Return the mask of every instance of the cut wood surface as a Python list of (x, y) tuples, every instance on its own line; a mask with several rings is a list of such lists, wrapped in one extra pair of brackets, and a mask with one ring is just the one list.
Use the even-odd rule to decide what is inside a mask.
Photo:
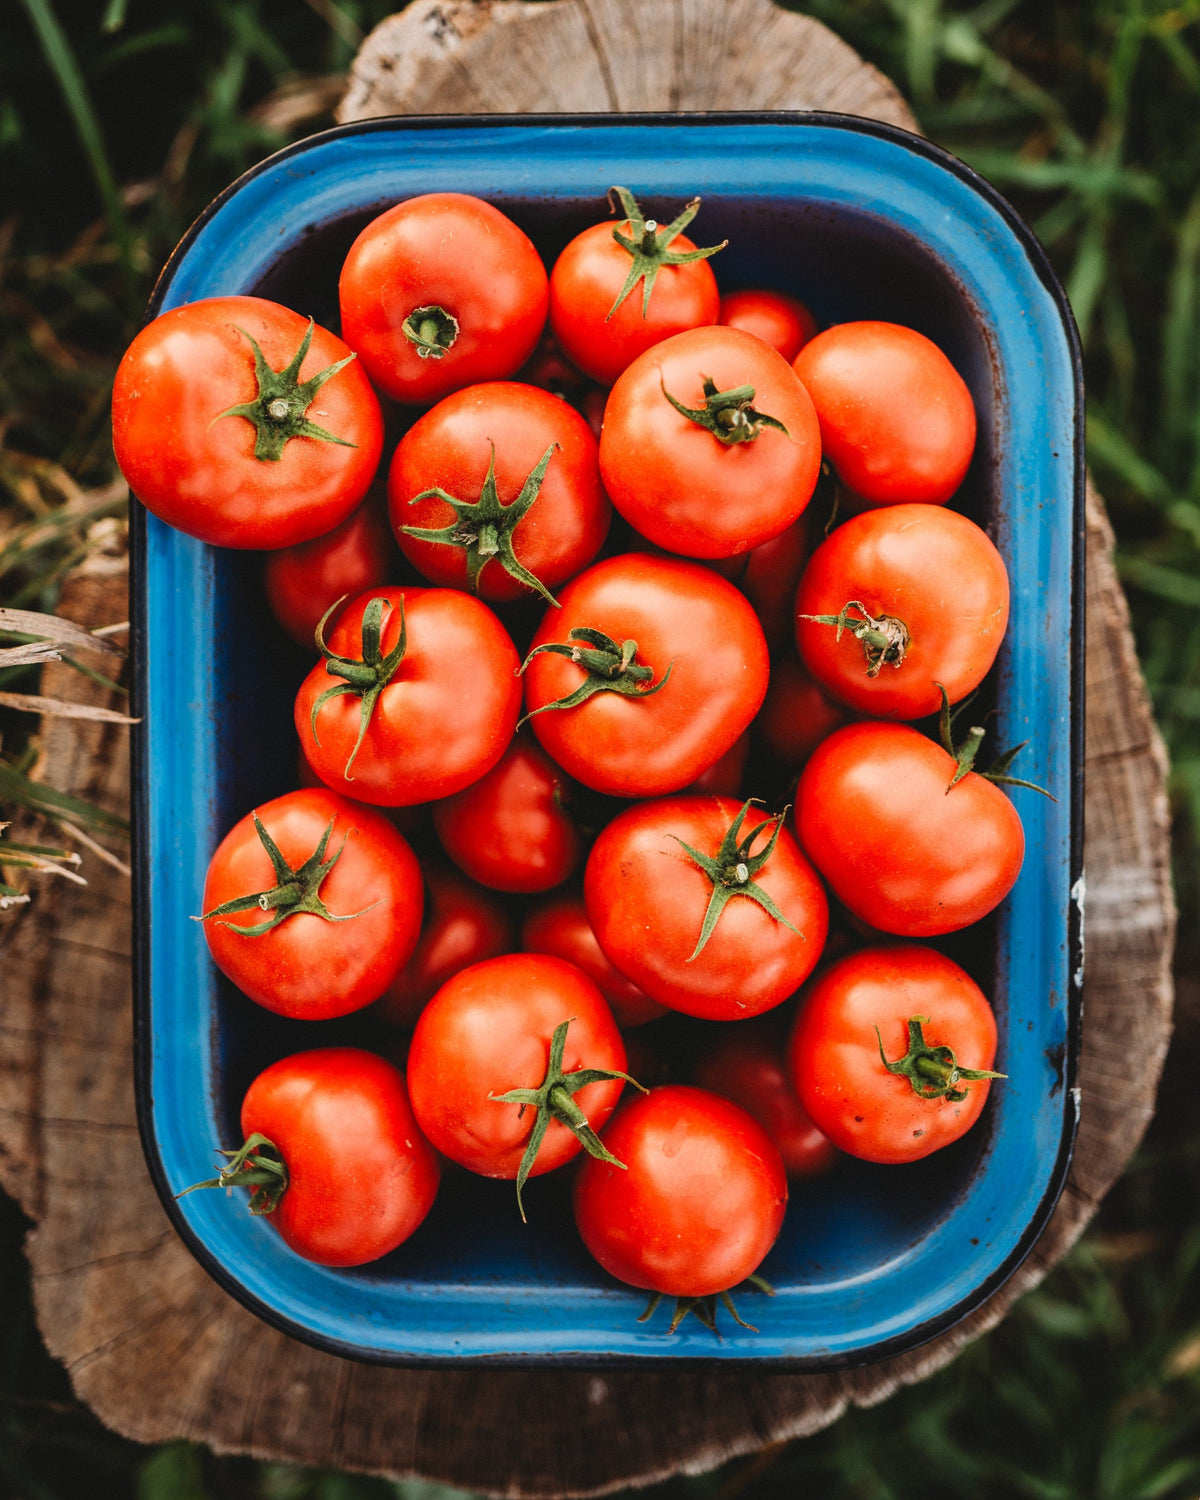
[[(91, 856), (86, 887), (40, 885), (27, 912), (0, 929), (4, 1003), (0, 1018), (0, 1180), (37, 1223), (28, 1245), (39, 1324), (50, 1350), (65, 1363), (78, 1394), (114, 1429), (146, 1443), (186, 1437), (228, 1452), (442, 1481), (477, 1490), (544, 1497), (580, 1494), (714, 1466), (725, 1458), (824, 1427), (850, 1402), (871, 1403), (945, 1365), (966, 1342), (993, 1326), (1071, 1245), (1130, 1156), (1149, 1118), (1170, 1028), (1172, 931), (1164, 756), (1140, 679), (1102, 503), (1089, 493), (1087, 545), (1087, 953), (1081, 1125), (1067, 1189), (1046, 1231), (1021, 1270), (966, 1322), (926, 1347), (888, 1362), (830, 1376), (695, 1371), (405, 1371), (353, 1364), (287, 1339), (232, 1301), (203, 1272), (169, 1226), (145, 1171), (135, 1125), (131, 1056), (129, 882)], [(895, 89), (814, 21), (775, 11), (766, 0), (560, 0), (473, 5), (422, 0), (366, 40), (339, 117), (391, 112), (696, 108), (834, 108), (912, 124)], [(122, 724), (46, 719), (42, 775), (53, 785), (119, 812), (128, 808), (128, 731)], [(105, 557), (69, 577), (60, 611), (89, 628), (125, 619), (127, 577), (120, 563)], [(121, 708), (123, 704), (60, 664), (44, 670), (43, 693)]]

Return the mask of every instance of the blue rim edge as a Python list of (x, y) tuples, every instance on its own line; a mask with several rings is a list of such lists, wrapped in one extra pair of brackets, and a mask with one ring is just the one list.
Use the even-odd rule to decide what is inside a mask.
[[(1018, 1269), (1047, 1225), (1067, 1180), (1081, 1104), (1077, 1080), (1082, 1020), (1083, 932), (1083, 870), (1085, 463), (1082, 361), (1077, 329), (1066, 295), (1033, 231), (1002, 196), (965, 163), (921, 137), (882, 122), (830, 112), (757, 112), (531, 115), (390, 116), (335, 127), (293, 143), (250, 168), (207, 206), (178, 244), (157, 279), (146, 313), (147, 323), (156, 317), (176, 267), (210, 219), (251, 180), (321, 142), (387, 130), (579, 127), (711, 126), (750, 125), (830, 126), (876, 137), (923, 157), (959, 178), (992, 207), (1011, 229), (1060, 316), (1071, 364), (1074, 405), (1074, 454), (1069, 668), (1071, 809), (1069, 827), (1070, 898), (1067, 922), (1068, 993), (1063, 1071), (1063, 1123), (1057, 1154), (1041, 1201), (1006, 1260), (958, 1303), (902, 1334), (856, 1350), (813, 1357), (744, 1355), (731, 1362), (706, 1356), (640, 1354), (636, 1356), (559, 1351), (442, 1357), (374, 1349), (328, 1337), (287, 1317), (249, 1291), (200, 1240), (174, 1200), (160, 1154), (153, 1109), (149, 927), (143, 915), (150, 910), (150, 884), (147, 731), (138, 723), (132, 728), (131, 799), (134, 910), (133, 951), (135, 1097), (139, 1132), (151, 1179), (171, 1223), (200, 1264), (227, 1293), (275, 1329), (323, 1351), (358, 1362), (419, 1368), (457, 1368), (466, 1363), (497, 1368), (541, 1367), (551, 1363), (579, 1368), (729, 1367), (730, 1371), (771, 1370), (801, 1373), (854, 1368), (891, 1358), (934, 1340), (985, 1303)], [(145, 508), (130, 496), (132, 713), (143, 720), (147, 693), (147, 544)]]

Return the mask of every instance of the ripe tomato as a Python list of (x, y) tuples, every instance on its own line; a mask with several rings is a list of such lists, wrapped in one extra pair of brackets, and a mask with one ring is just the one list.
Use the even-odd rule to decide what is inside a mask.
[(304, 647), (312, 648), (316, 626), (328, 610), (340, 600), (351, 599), (393, 577), (398, 563), (392, 536), (381, 506), (368, 499), (332, 531), (311, 541), (268, 553), (265, 566), (265, 589), (270, 609), (291, 638)]
[(913, 504), (871, 509), (844, 522), (815, 550), (801, 579), (796, 601), (796, 642), (809, 673), (835, 698), (875, 717), (913, 719), (939, 711), (941, 684), (953, 704), (977, 688), (993, 663), (1008, 623), (1010, 586), (1002, 557), (982, 529), (960, 514), (937, 506)]
[(423, 865), (426, 895), (425, 920), (413, 954), (378, 1003), (375, 1014), (392, 1025), (411, 1027), (433, 994), (463, 967), (512, 951), (514, 927), (508, 915), (492, 895), (472, 884), (451, 868), (428, 862)]
[(581, 895), (556, 895), (533, 908), (526, 917), (521, 928), (521, 946), (524, 951), (553, 955), (576, 965), (596, 984), (622, 1029), (639, 1026), (666, 1014), (666, 1008), (651, 999), (612, 965), (597, 942)]
[(115, 378), (112, 403), (113, 444), (117, 461), (135, 496), (160, 519), (207, 543), (236, 548), (278, 548), (320, 537), (346, 518), (366, 493), (380, 461), (383, 433), (379, 404), (348, 344), (294, 311), (261, 298), (236, 296), (201, 300), (167, 312), (142, 329), (123, 356)]
[(693, 1072), (695, 1084), (734, 1102), (758, 1120), (780, 1152), (788, 1178), (799, 1179), (819, 1175), (831, 1166), (837, 1153), (832, 1143), (815, 1125), (800, 1101), (784, 1061), (783, 1037), (774, 1023), (775, 1013), (727, 1031), (703, 1053)]
[(720, 558), (740, 554), (779, 534), (796, 521), (810, 499), (820, 470), (820, 432), (810, 397), (786, 361), (762, 341), (737, 329), (710, 327), (688, 331), (656, 344), (625, 369), (609, 394), (600, 441), (600, 467), (605, 487), (617, 509), (645, 538), (673, 552), (695, 557)]
[(512, 738), (520, 705), (519, 660), (508, 633), (484, 603), (456, 590), (390, 587), (367, 592), (345, 608), (328, 639), (325, 661), (314, 666), (300, 687), (295, 706), (295, 723), (307, 761), (328, 785), (344, 788), (362, 802), (400, 807), (449, 795), (470, 784), (494, 765)]
[[(765, 695), (768, 673), (767, 646), (751, 606), (733, 586), (698, 564), (647, 554), (627, 554), (600, 562), (573, 580), (561, 593), (562, 610), (547, 611), (524, 666), (526, 705), (534, 731), (544, 748), (573, 778), (598, 791), (628, 797), (653, 796), (685, 787), (726, 753), (747, 727)], [(574, 697), (572, 706), (553, 707)], [(634, 652), (625, 664), (622, 652)]]
[(572, 873), (581, 855), (580, 839), (567, 808), (572, 793), (566, 777), (526, 731), (517, 736), (493, 768), (462, 791), (435, 804), (433, 822), (446, 853), (465, 874), (483, 886), (512, 893), (540, 893), (561, 884)]
[(713, 763), (684, 790), (691, 794), (707, 794), (737, 798), (740, 792), (750, 746), (750, 736), (748, 732), (740, 737), (721, 758)]
[(842, 324), (826, 330), (806, 344), (795, 361), (795, 369), (812, 397), (820, 423), (823, 450), (844, 482), (861, 497), (876, 505), (903, 502), (943, 503), (955, 493), (964, 478), (974, 450), (976, 423), (974, 404), (965, 382), (936, 344), (914, 330), (893, 323), (865, 321)]
[(773, 663), (769, 687), (762, 708), (753, 725), (754, 736), (771, 757), (785, 770), (791, 773), (798, 772), (816, 746), (847, 719), (846, 710), (828, 699), (812, 680), (801, 663), (789, 651)]
[(320, 1020), (347, 1014), (375, 1000), (388, 987), (415, 947), (421, 922), (423, 895), (419, 866), (407, 842), (382, 815), (324, 789), (293, 791), (266, 804), (234, 825), (210, 860), (203, 896), (203, 930), (215, 963), (239, 989), (265, 1008), (292, 1018)]
[(508, 378), (517, 371), (536, 347), (546, 320), (549, 290), (545, 270), (532, 242), (508, 217), (483, 200), (459, 193), (429, 193), (402, 202), (373, 220), (354, 241), (341, 271), (339, 291), (343, 337), (358, 352), (373, 383), (387, 395), (399, 401), (426, 405), (471, 383)]
[(785, 643), (790, 651), (794, 641), (796, 590), (811, 550), (810, 535), (811, 509), (806, 509), (799, 519), (783, 532), (753, 549), (746, 556), (745, 569), (738, 583), (742, 591), (753, 604), (772, 651)]
[(400, 1072), (380, 1056), (352, 1047), (329, 1047), (292, 1055), (271, 1065), (252, 1082), (243, 1101), (240, 1120), (246, 1142), (214, 1181), (196, 1186), (249, 1186), (251, 1213), (266, 1216), (296, 1253), (323, 1266), (359, 1266), (391, 1252), (413, 1233), (431, 1208), (441, 1175), (438, 1158), (418, 1130)]
[(777, 1239), (787, 1203), (787, 1181), (778, 1150), (758, 1122), (731, 1101), (694, 1087), (669, 1085), (632, 1100), (615, 1116), (604, 1137), (612, 1152), (628, 1165), (625, 1172), (597, 1159), (584, 1162), (575, 1182), (575, 1218), (586, 1247), (606, 1271), (632, 1286), (684, 1298), (699, 1298), (729, 1291), (753, 1273)]
[(600, 946), (612, 963), (651, 997), (670, 1008), (708, 1020), (742, 1020), (784, 1002), (806, 978), (820, 957), (828, 927), (827, 901), (819, 880), (792, 837), (762, 811), (719, 797), (676, 797), (636, 804), (618, 816), (598, 837), (586, 865), (584, 887), (587, 911)]
[(1020, 818), (1004, 792), (974, 771), (951, 786), (958, 764), (942, 747), (906, 725), (872, 722), (846, 725), (817, 746), (800, 777), (795, 816), (801, 845), (843, 904), (873, 929), (904, 936), (929, 936), (958, 930), (980, 920), (1000, 902), (1015, 883), (1023, 859), (1024, 839)]
[(684, 330), (717, 323), (720, 300), (716, 282), (706, 258), (724, 246), (719, 245), (700, 250), (681, 232), (696, 214), (700, 199), (694, 199), (668, 227), (642, 215), (627, 189), (613, 188), (627, 217), (620, 223), (605, 222), (588, 227), (565, 247), (552, 269), (550, 281), (550, 325), (561, 348), (578, 367), (601, 384), (610, 385), (632, 360), (656, 343)]
[[(422, 1130), (441, 1153), (480, 1175), (524, 1181), (525, 1175), (541, 1175), (574, 1158), (587, 1142), (589, 1151), (600, 1146), (593, 1133), (604, 1127), (624, 1084), (625, 1050), (615, 1022), (597, 987), (574, 965), (544, 954), (512, 954), (475, 964), (446, 982), (424, 1009), (414, 1031), (408, 1055), (408, 1082), (413, 1108)], [(546, 1090), (546, 1099), (534, 1108), (532, 1099), (506, 1100), (508, 1092)], [(573, 1090), (570, 1076), (581, 1072), (603, 1075)], [(574, 1129), (567, 1123), (574, 1110), (582, 1111), (587, 1121)]]
[(924, 945), (873, 946), (837, 961), (817, 978), (804, 998), (789, 1046), (788, 1070), (805, 1110), (839, 1149), (881, 1164), (915, 1161), (960, 1138), (976, 1121), (987, 1099), (991, 1080), (977, 1075), (992, 1069), (997, 1041), (995, 1018), (981, 990), (956, 963)]
[(767, 343), (790, 363), (794, 360), (801, 349), (817, 333), (817, 323), (809, 309), (797, 299), (786, 294), (770, 290), (748, 289), (723, 295), (720, 302), (719, 323), (750, 333)]
[(397, 446), (388, 477), (390, 520), (402, 551), (423, 576), (438, 584), (468, 589), (495, 603), (527, 598), (532, 590), (554, 604), (551, 592), (593, 560), (606, 536), (612, 511), (600, 482), (597, 443), (587, 422), (564, 399), (531, 385), (495, 382), (475, 385), (447, 397), (415, 423)]

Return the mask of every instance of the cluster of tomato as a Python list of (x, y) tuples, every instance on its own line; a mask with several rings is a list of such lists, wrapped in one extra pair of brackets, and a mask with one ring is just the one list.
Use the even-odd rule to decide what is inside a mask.
[[(1008, 585), (1001, 557), (980, 527), (947, 507), (972, 460), (976, 417), (967, 387), (940, 349), (914, 330), (875, 321), (817, 330), (803, 305), (774, 291), (719, 294), (709, 256), (684, 235), (697, 202), (663, 227), (617, 188), (622, 215), (572, 239), (548, 275), (532, 242), (493, 205), (452, 192), (410, 199), (372, 221), (353, 244), (339, 280), (342, 340), (281, 306), (250, 297), (215, 298), (170, 311), (143, 330), (120, 365), (112, 410), (117, 459), (139, 498), (164, 520), (216, 545), (269, 549), (267, 594), (286, 629), (321, 652), (295, 699), (304, 786), (257, 809), (232, 828), (211, 860), (202, 923), (215, 962), (250, 999), (285, 1016), (323, 1021), (374, 1005), (381, 1020), (411, 1029), (404, 1072), (374, 1051), (328, 1046), (276, 1061), (251, 1084), (241, 1111), (246, 1140), (214, 1182), (243, 1185), (297, 1252), (328, 1265), (355, 1265), (389, 1252), (420, 1225), (437, 1191), (440, 1156), (518, 1186), (586, 1151), (574, 1189), (581, 1238), (607, 1271), (712, 1319), (716, 1299), (752, 1275), (780, 1232), (790, 1176), (829, 1169), (838, 1148), (876, 1162), (912, 1161), (960, 1136), (981, 1113), (992, 1077), (997, 1029), (983, 992), (955, 962), (913, 939), (957, 931), (992, 911), (1016, 880), (1024, 846), (1004, 760), (985, 777), (971, 768), (983, 731), (953, 744), (952, 713), (989, 672), (1007, 624)], [(714, 1025), (689, 1080), (642, 1088), (672, 1067), (647, 1039), (671, 1012)], [(422, 411), (398, 440), (386, 478), (390, 527), (368, 493), (385, 447), (379, 394)], [(806, 514), (823, 462), (837, 520), (819, 540)], [(806, 984), (785, 1051), (779, 1008)], [(942, 745), (907, 723), (940, 713)]]

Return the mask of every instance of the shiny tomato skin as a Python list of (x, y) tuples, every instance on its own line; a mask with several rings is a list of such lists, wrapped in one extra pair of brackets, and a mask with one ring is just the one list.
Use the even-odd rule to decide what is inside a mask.
[(756, 1270), (778, 1237), (787, 1203), (787, 1181), (779, 1152), (759, 1123), (731, 1101), (690, 1086), (666, 1085), (629, 1101), (618, 1113), (604, 1135), (605, 1145), (628, 1166), (625, 1171), (593, 1158), (584, 1161), (575, 1181), (575, 1220), (586, 1247), (605, 1270), (629, 1285), (680, 1297), (707, 1296), (734, 1288)]
[(729, 1099), (747, 1111), (761, 1124), (779, 1150), (789, 1179), (800, 1179), (821, 1174), (833, 1164), (837, 1149), (814, 1123), (802, 1105), (785, 1064), (783, 1040), (771, 1017), (749, 1021), (723, 1034), (701, 1057), (693, 1073), (694, 1084)]
[[(752, 335), (733, 328), (708, 327), (690, 330), (659, 343), (635, 360), (618, 378), (609, 395), (600, 442), (600, 466), (604, 484), (617, 510), (645, 537), (673, 553), (700, 558), (722, 558), (740, 554), (779, 534), (796, 521), (812, 496), (820, 468), (820, 433), (812, 401), (785, 359)], [(704, 377), (711, 377), (720, 392), (747, 385), (754, 389), (753, 407), (783, 423), (786, 433), (764, 425), (753, 439), (728, 445), (671, 406), (664, 391), (691, 410), (705, 408)]]
[[(415, 497), (436, 486), (465, 501), (478, 501), (494, 450), (497, 493), (502, 505), (511, 505), (549, 446), (555, 448), (535, 501), (512, 533), (515, 556), (552, 592), (590, 563), (605, 542), (612, 511), (600, 480), (597, 442), (588, 423), (564, 399), (532, 385), (491, 381), (453, 393), (420, 417), (398, 445), (389, 470), (389, 516), (400, 549), (422, 576), (441, 586), (467, 588), (466, 549), (407, 536), (401, 527), (441, 528), (456, 523), (455, 511), (437, 496), (414, 502)], [(478, 577), (478, 596), (494, 603), (532, 598), (534, 592), (493, 559), (485, 563)]]
[(572, 793), (568, 780), (528, 732), (520, 732), (493, 768), (464, 790), (434, 805), (433, 822), (446, 853), (467, 876), (488, 888), (513, 893), (530, 894), (548, 891), (569, 878), (582, 853), (579, 835), (567, 807)]
[[(480, 381), (505, 379), (515, 373), (532, 353), (542, 333), (549, 303), (546, 271), (532, 242), (504, 213), (481, 199), (458, 193), (428, 193), (404, 201), (374, 219), (353, 243), (340, 274), (339, 291), (343, 337), (357, 351), (375, 387), (397, 401), (427, 405), (458, 389)], [(401, 328), (412, 310), (438, 305), (459, 322), (457, 338), (440, 358), (421, 357)]]
[[(534, 1110), (488, 1097), (517, 1088), (540, 1088), (547, 1071), (552, 1034), (561, 1021), (569, 1021), (562, 1066), (566, 1073), (589, 1067), (625, 1071), (625, 1049), (617, 1026), (598, 989), (580, 969), (558, 958), (536, 954), (511, 954), (473, 965), (447, 981), (424, 1009), (414, 1031), (408, 1055), (408, 1083), (414, 1111), (422, 1130), (437, 1150), (470, 1170), (488, 1177), (515, 1179), (534, 1120)], [(583, 1148), (573, 1133), (559, 1121), (552, 1119), (529, 1175), (541, 1175), (571, 1160)], [(573, 1097), (595, 1130), (601, 1131), (615, 1106), (624, 1083), (606, 1080), (583, 1087)]]
[[(992, 666), (1008, 625), (1010, 592), (1004, 560), (984, 531), (967, 518), (940, 506), (899, 504), (867, 511), (844, 522), (815, 550), (802, 576), (796, 599), (796, 641), (805, 666), (821, 687), (839, 701), (876, 718), (918, 719), (937, 712), (941, 706), (940, 683), (954, 704), (976, 689)], [(872, 616), (899, 619), (910, 636), (899, 664), (886, 663), (871, 677), (862, 644), (850, 633), (803, 617), (809, 615), (838, 615), (851, 600), (861, 603)]]
[[(319, 888), (319, 896), (332, 915), (354, 920), (329, 922), (314, 913), (294, 912), (269, 932), (254, 936), (240, 936), (236, 929), (261, 924), (270, 913), (258, 908), (202, 923), (213, 961), (240, 990), (266, 1009), (295, 1019), (322, 1020), (351, 1013), (380, 997), (409, 958), (417, 941), (423, 909), (423, 891), (418, 861), (404, 838), (383, 815), (323, 788), (288, 793), (257, 808), (259, 819), (293, 870), (313, 855), (330, 822), (334, 823), (325, 858), (342, 851)], [(229, 831), (210, 860), (203, 895), (204, 913), (231, 900), (272, 889), (277, 883), (271, 860), (248, 814)]]
[[(738, 895), (726, 904), (703, 950), (692, 959), (714, 886), (680, 846), (681, 840), (711, 859), (741, 807), (734, 799), (713, 797), (674, 797), (639, 803), (619, 815), (597, 838), (585, 868), (584, 891), (588, 915), (600, 946), (612, 963), (652, 998), (672, 1009), (707, 1020), (742, 1020), (763, 1012), (785, 1001), (807, 977), (819, 959), (828, 930), (828, 905), (820, 880), (790, 834), (783, 829), (771, 858), (754, 879), (798, 931), (791, 931), (750, 898)], [(751, 807), (742, 826), (743, 836), (767, 819), (763, 810)], [(750, 852), (758, 854), (769, 843), (766, 833)]]
[(959, 1139), (979, 1118), (991, 1086), (991, 1080), (964, 1081), (965, 1101), (920, 1098), (906, 1077), (892, 1075), (880, 1061), (880, 1041), (889, 1062), (903, 1058), (909, 1050), (908, 1022), (911, 1017), (928, 1017), (921, 1030), (928, 1046), (950, 1046), (960, 1067), (991, 1071), (998, 1041), (994, 1016), (981, 990), (958, 965), (933, 949), (913, 944), (870, 947), (840, 960), (821, 973), (804, 996), (788, 1050), (788, 1071), (805, 1110), (840, 1150), (878, 1164), (915, 1161)]
[(573, 580), (560, 594), (561, 609), (547, 611), (532, 646), (567, 641), (571, 628), (595, 627), (619, 643), (631, 638), (638, 643), (637, 661), (653, 668), (652, 686), (660, 682), (672, 662), (670, 680), (652, 696), (632, 698), (601, 691), (573, 709), (533, 711), (572, 693), (586, 677), (582, 667), (549, 651), (529, 660), (524, 673), (527, 712), (540, 744), (573, 778), (598, 791), (625, 797), (657, 796), (687, 786), (730, 749), (750, 723), (766, 692), (769, 668), (766, 644), (751, 606), (734, 587), (697, 563), (640, 553), (603, 560)]
[(974, 450), (977, 425), (974, 404), (965, 382), (938, 346), (915, 330), (884, 321), (842, 323), (822, 332), (802, 348), (794, 367), (813, 400), (820, 422), (823, 450), (845, 484), (874, 505), (904, 502), (944, 503), (955, 493), (964, 478)]
[(266, 595), (273, 614), (294, 642), (307, 648), (313, 647), (315, 629), (325, 612), (339, 600), (351, 600), (370, 588), (386, 583), (395, 572), (398, 561), (392, 535), (381, 506), (368, 498), (344, 521), (324, 536), (267, 554), (264, 577)]
[(444, 983), (466, 966), (512, 951), (514, 944), (513, 923), (493, 895), (473, 884), (452, 868), (426, 861), (423, 867), (426, 894), (425, 920), (412, 956), (377, 1004), (375, 1014), (392, 1025), (411, 1027), (428, 1001)]
[(486, 604), (456, 590), (391, 586), (367, 591), (346, 608), (326, 640), (332, 652), (351, 659), (362, 660), (362, 619), (371, 598), (387, 599), (380, 646), (385, 656), (398, 642), (401, 628), (400, 601), (404, 600), (408, 648), (396, 674), (381, 693), (348, 778), (345, 770), (359, 734), (361, 700), (352, 693), (328, 699), (316, 713), (316, 735), (312, 726), (313, 707), (322, 693), (342, 680), (328, 674), (322, 661), (315, 665), (302, 684), (296, 700), (295, 723), (307, 761), (327, 784), (372, 805), (405, 806), (454, 794), (493, 767), (512, 739), (520, 707), (519, 661), (510, 637)]
[(788, 651), (773, 662), (770, 683), (762, 708), (753, 725), (755, 739), (781, 767), (791, 773), (798, 772), (818, 744), (846, 721), (848, 714), (844, 707), (831, 701), (815, 683), (793, 653)]
[[(614, 228), (628, 235), (631, 226), (627, 220), (589, 226), (566, 246), (553, 267), (550, 279), (550, 326), (564, 353), (585, 373), (602, 385), (610, 385), (636, 357), (663, 339), (692, 328), (716, 324), (721, 302), (714, 274), (706, 259), (679, 266), (664, 265), (658, 270), (647, 313), (643, 316), (643, 286), (640, 282), (609, 317), (632, 264), (630, 254), (613, 240)], [(682, 233), (672, 241), (671, 249), (686, 252), (697, 247)]]
[[(336, 443), (304, 435), (288, 440), (279, 459), (257, 459), (255, 425), (244, 416), (222, 415), (234, 406), (254, 401), (258, 394), (252, 336), (275, 371), (286, 369), (307, 334), (309, 319), (267, 299), (238, 296), (205, 299), (168, 311), (143, 328), (123, 356), (115, 378), (112, 402), (113, 443), (117, 461), (134, 494), (155, 516), (201, 541), (232, 548), (269, 549), (293, 545), (322, 535), (344, 520), (364, 497), (379, 465), (384, 430), (378, 401), (357, 359), (326, 381), (307, 409), (307, 419), (345, 441)], [(316, 327), (298, 376), (304, 381), (352, 354), (348, 345), (324, 328)]]
[(816, 320), (810, 310), (796, 298), (780, 292), (758, 289), (747, 289), (723, 295), (720, 302), (719, 323), (750, 333), (767, 343), (790, 363), (794, 360), (802, 348), (817, 332)]
[(611, 964), (597, 942), (582, 897), (576, 894), (550, 896), (527, 914), (521, 928), (521, 946), (524, 951), (550, 954), (575, 964), (597, 985), (621, 1028), (636, 1027), (667, 1014), (666, 1008), (653, 1001)]
[(908, 725), (868, 722), (847, 725), (831, 734), (813, 752), (799, 781), (795, 812), (798, 835), (805, 852), (849, 911), (875, 930), (908, 937), (926, 937), (960, 930), (993, 911), (1015, 883), (1023, 860), (1024, 838), (1020, 817), (1002, 789), (972, 771), (951, 788), (957, 764), (943, 748)]
[(245, 1136), (259, 1132), (276, 1145), (288, 1168), (289, 1184), (273, 1214), (266, 1216), (292, 1250), (317, 1264), (338, 1267), (359, 1266), (389, 1253), (416, 1231), (432, 1205), (440, 1179), (440, 1161), (417, 1128), (401, 1072), (382, 1058), (359, 1048), (329, 1047), (292, 1055), (271, 1065), (252, 1082), (242, 1104), (241, 1125)]

